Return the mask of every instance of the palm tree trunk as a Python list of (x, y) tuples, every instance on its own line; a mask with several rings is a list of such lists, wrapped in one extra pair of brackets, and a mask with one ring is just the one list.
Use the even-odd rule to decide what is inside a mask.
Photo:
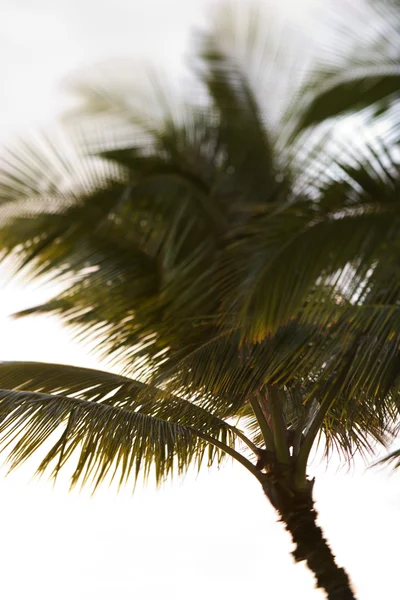
[(294, 491), (278, 480), (272, 480), (267, 474), (263, 487), (265, 493), (278, 512), (296, 547), (292, 554), (297, 562), (306, 561), (308, 567), (314, 573), (318, 587), (326, 592), (328, 600), (357, 600), (351, 588), (350, 580), (345, 570), (337, 565), (333, 554), (320, 528), (316, 523), (317, 517), (312, 496), (313, 481), (308, 481), (306, 490)]

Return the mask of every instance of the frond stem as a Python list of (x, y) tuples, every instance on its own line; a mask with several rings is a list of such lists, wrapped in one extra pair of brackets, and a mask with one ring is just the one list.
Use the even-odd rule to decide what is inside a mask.
[(229, 427), (232, 432), (245, 443), (248, 448), (249, 448), (257, 457), (259, 452), (259, 448), (244, 434), (238, 429), (235, 427), (229, 426), (227, 423), (227, 427)]
[(208, 442), (223, 451), (241, 464), (261, 482), (262, 480), (262, 475), (255, 465), (241, 454), (226, 444), (215, 438), (207, 434), (193, 428), (189, 428), (196, 436), (203, 440)]
[(310, 409), (310, 402), (304, 406), (304, 407), (302, 412), (300, 416), (296, 427), (295, 432), (293, 447), (293, 456), (297, 457), (301, 449), (302, 441), (303, 431), (306, 425)]
[(270, 386), (268, 389), (269, 401), (273, 427), (274, 438), (277, 460), (282, 464), (288, 465), (290, 461), (290, 457), (287, 439), (287, 429), (284, 417), (281, 399), (282, 399), (282, 390), (281, 390), (275, 386)]
[(260, 427), (265, 443), (267, 450), (273, 451), (275, 446), (273, 434), (269, 426), (261, 407), (256, 398), (255, 398), (250, 395), (248, 399), (254, 413)]
[(306, 481), (306, 471), (308, 459), (315, 439), (327, 413), (334, 401), (331, 394), (328, 394), (322, 402), (319, 409), (314, 418), (301, 446), (296, 462), (296, 479), (300, 483)]

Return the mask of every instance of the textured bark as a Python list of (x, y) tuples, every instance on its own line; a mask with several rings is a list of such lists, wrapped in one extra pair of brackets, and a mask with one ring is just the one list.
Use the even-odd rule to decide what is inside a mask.
[(356, 600), (349, 578), (345, 570), (337, 565), (333, 554), (320, 528), (316, 522), (317, 517), (312, 496), (313, 482), (309, 481), (306, 489), (301, 491), (295, 491), (280, 481), (267, 475), (263, 487), (267, 496), (278, 512), (296, 547), (292, 554), (297, 562), (305, 561), (308, 567), (315, 575), (317, 587), (325, 591), (329, 600)]

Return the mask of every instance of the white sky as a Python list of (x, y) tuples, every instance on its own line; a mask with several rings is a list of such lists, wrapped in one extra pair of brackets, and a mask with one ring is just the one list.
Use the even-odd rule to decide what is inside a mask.
[[(88, 493), (69, 493), (63, 480), (54, 488), (45, 481), (31, 481), (32, 470), (25, 467), (0, 482), (0, 494), (3, 519), (0, 552), (0, 597), (9, 600), (72, 600), (141, 599), (192, 600), (253, 597), (306, 600), (324, 597), (313, 589), (313, 579), (303, 566), (295, 566), (289, 554), (290, 542), (256, 482), (240, 466), (226, 466), (223, 470), (185, 478), (156, 492), (151, 486), (132, 495), (103, 489), (92, 499)], [(132, 56), (161, 64), (169, 77), (174, 77), (181, 67), (181, 56), (190, 38), (190, 26), (203, 17), (201, 0), (102, 0), (3, 0), (0, 6), (0, 139), (6, 139), (12, 132), (49, 119), (63, 100), (56, 86), (67, 74), (100, 58)], [(324, 466), (310, 468), (317, 473), (316, 496), (321, 522), (339, 560), (349, 571), (361, 600), (392, 599), (398, 596), (398, 562), (400, 475), (374, 470), (366, 472), (361, 464), (349, 475), (332, 464), (326, 473)], [(72, 342), (56, 321), (40, 317), (15, 322), (7, 318), (8, 313), (41, 300), (42, 289), (10, 283), (5, 269), (0, 266), (0, 360), (40, 360), (98, 367), (98, 363)], [(288, 0), (279, 3), (287, 12), (300, 14), (314, 1)]]

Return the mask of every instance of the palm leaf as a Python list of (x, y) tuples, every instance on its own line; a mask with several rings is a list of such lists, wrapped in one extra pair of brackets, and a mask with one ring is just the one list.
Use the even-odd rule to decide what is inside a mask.
[(313, 76), (307, 81), (304, 90), (308, 90), (296, 129), (297, 134), (306, 128), (317, 125), (329, 119), (344, 116), (365, 109), (373, 113), (387, 112), (393, 103), (398, 103), (399, 97), (400, 59), (399, 49), (400, 14), (396, 1), (389, 0), (384, 2), (368, 2), (358, 6), (350, 6), (343, 14), (337, 11), (331, 15), (334, 49), (331, 44), (315, 68)]
[(394, 468), (396, 469), (400, 467), (400, 450), (398, 449), (397, 449), (383, 457), (383, 458), (375, 462), (375, 465), (377, 465), (394, 464)]
[(208, 404), (206, 408), (201, 405), (201, 398), (192, 401), (171, 393), (150, 383), (146, 383), (127, 377), (108, 372), (65, 365), (46, 363), (24, 362), (0, 362), (0, 383), (2, 387), (16, 390), (37, 392), (49, 394), (65, 395), (91, 402), (96, 402), (133, 410), (139, 409), (144, 413), (166, 419), (171, 419), (176, 423), (206, 429), (211, 433), (214, 426), (218, 429), (222, 427), (230, 427), (213, 412), (209, 401), (203, 401), (203, 405)]
[(295, 133), (299, 133), (302, 130), (320, 123), (328, 119), (351, 114), (356, 110), (364, 109), (375, 105), (374, 111), (382, 110), (382, 106), (389, 105), (394, 101), (398, 100), (398, 92), (400, 85), (400, 64), (389, 64), (381, 64), (373, 68), (369, 67), (361, 67), (357, 69), (352, 69), (349, 73), (336, 76), (327, 81), (324, 86), (316, 90), (314, 100), (308, 103), (297, 125)]
[[(182, 473), (193, 463), (200, 465), (207, 450), (209, 463), (221, 459), (221, 448), (234, 449), (235, 430), (219, 418), (196, 404), (145, 384), (115, 374), (61, 365), (45, 365), (38, 363), (0, 363), (0, 386), (9, 386), (13, 389), (0, 389), (0, 433), (2, 449), (7, 451), (11, 468), (15, 468), (30, 457), (43, 445), (53, 444), (39, 466), (39, 473), (53, 465), (52, 476), (56, 475), (69, 459), (76, 457), (76, 466), (71, 478), (72, 484), (92, 482), (96, 488), (107, 476), (118, 477), (120, 485), (131, 477), (134, 482), (140, 474), (147, 478), (154, 468), (157, 483), (174, 473)], [(53, 443), (54, 436), (61, 428), (61, 436)]]

